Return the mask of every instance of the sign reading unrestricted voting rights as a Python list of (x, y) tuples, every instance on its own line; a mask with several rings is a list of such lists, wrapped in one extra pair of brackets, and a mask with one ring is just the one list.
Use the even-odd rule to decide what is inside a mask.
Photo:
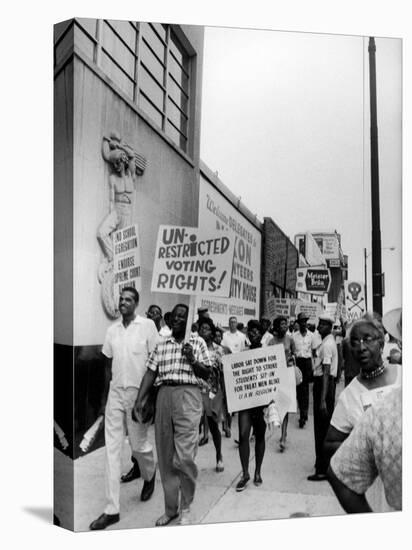
[(267, 406), (273, 399), (282, 420), (286, 412), (296, 412), (296, 385), (294, 367), (287, 367), (284, 348), (282, 344), (260, 348), (223, 356), (223, 368), (228, 407), (229, 412), (234, 412), (258, 406)]
[(199, 227), (212, 234), (225, 235), (234, 239), (234, 252), (231, 270), (230, 297), (226, 298), (204, 297), (196, 297), (196, 307), (207, 307), (213, 320), (221, 326), (227, 326), (229, 317), (236, 316), (239, 322), (247, 323), (249, 319), (260, 317), (259, 305), (260, 297), (261, 243), (261, 233), (238, 209), (201, 175), (199, 195)]
[(197, 228), (161, 225), (159, 229), (153, 269), (151, 291), (191, 295), (229, 296), (230, 287), (230, 277), (234, 251), (234, 239), (229, 235), (220, 234), (216, 232), (206, 232)]
[(141, 290), (141, 274), (140, 251), (140, 243), (137, 224), (133, 224), (115, 232), (113, 235), (113, 242), (114, 260), (113, 264), (114, 280), (114, 300), (117, 305), (119, 296), (123, 287), (130, 286), (136, 288), (136, 290)]

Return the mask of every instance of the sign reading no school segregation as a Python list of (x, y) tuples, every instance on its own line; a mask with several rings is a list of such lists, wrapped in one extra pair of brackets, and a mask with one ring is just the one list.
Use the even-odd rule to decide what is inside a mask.
[(113, 264), (114, 278), (114, 300), (117, 305), (121, 291), (124, 287), (129, 286), (136, 288), (136, 290), (141, 290), (141, 274), (140, 251), (140, 243), (138, 231), (138, 225), (134, 224), (117, 231), (113, 235), (113, 240), (114, 260)]
[(273, 400), (277, 408), (281, 421), (287, 412), (296, 412), (296, 385), (294, 368), (287, 367), (283, 344), (266, 347), (223, 356), (223, 368), (228, 407), (229, 412), (234, 412), (260, 406), (266, 406)]
[(189, 227), (160, 225), (158, 234), (153, 271), (151, 291), (191, 295), (229, 296), (234, 248), (234, 239), (229, 235), (215, 233), (207, 235), (204, 230)]

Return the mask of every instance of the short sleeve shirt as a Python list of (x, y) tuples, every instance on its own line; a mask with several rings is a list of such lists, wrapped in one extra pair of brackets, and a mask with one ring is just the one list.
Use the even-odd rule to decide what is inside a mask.
[[(360, 383), (358, 379), (354, 378), (351, 382), (340, 394), (330, 422), (333, 427), (344, 433), (350, 433), (354, 427), (358, 422), (367, 408), (373, 403), (378, 401), (396, 386), (400, 385), (401, 379), (401, 371), (399, 368), (395, 384), (382, 387), (370, 390)], [(397, 368), (395, 365), (390, 368)]]
[(112, 376), (111, 385), (115, 387), (139, 387), (142, 379), (146, 371), (146, 361), (149, 355), (154, 349), (158, 341), (158, 333), (155, 325), (153, 321), (136, 315), (135, 319), (125, 328), (121, 319), (110, 326), (107, 331), (102, 351), (105, 356), (112, 359)]
[(223, 336), (222, 342), (222, 346), (226, 346), (230, 349), (232, 353), (237, 353), (246, 350), (246, 338), (244, 334), (239, 331), (234, 332), (236, 333), (231, 333), (230, 331), (226, 331)]
[(268, 346), (273, 338), (273, 336), (270, 332), (266, 331), (262, 337), (261, 341), (262, 347), (264, 347)]
[(357, 494), (364, 494), (378, 475), (382, 479), (386, 498), (389, 505), (396, 510), (401, 510), (402, 506), (402, 405), (401, 387), (395, 387), (384, 398), (367, 410), (350, 435), (343, 443), (332, 458), (331, 465), (334, 473), (342, 483)]
[(293, 334), (293, 338), (295, 349), (296, 357), (301, 358), (312, 358), (312, 348), (313, 334), (307, 329), (306, 335), (302, 335), (300, 331), (294, 332)]
[[(329, 333), (323, 340), (318, 352), (320, 366), (326, 365), (330, 365), (330, 375), (334, 377), (338, 376), (337, 375), (338, 361), (338, 356), (336, 343), (333, 335)], [(323, 375), (323, 367), (321, 373)], [(317, 375), (317, 372), (314, 373)]]
[[(195, 376), (193, 369), (187, 359), (182, 353), (183, 342), (178, 343), (172, 335), (158, 344), (149, 357), (146, 364), (147, 368), (157, 373), (155, 385), (160, 385), (165, 382), (169, 382), (179, 384), (189, 384), (203, 386), (203, 380)], [(203, 339), (197, 336), (191, 336), (189, 342), (192, 346), (195, 360), (207, 366), (211, 367), (211, 362), (207, 347)]]

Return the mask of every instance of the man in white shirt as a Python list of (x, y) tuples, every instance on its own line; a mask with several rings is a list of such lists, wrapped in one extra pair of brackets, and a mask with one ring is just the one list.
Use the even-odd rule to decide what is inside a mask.
[(297, 367), (302, 371), (302, 380), (301, 384), (297, 386), (297, 398), (300, 415), (299, 422), (299, 427), (303, 428), (308, 418), (309, 396), (309, 383), (312, 377), (312, 355), (313, 333), (308, 330), (307, 326), (307, 322), (309, 318), (304, 312), (298, 313), (297, 321), (299, 325), (299, 330), (292, 335), (295, 349), (296, 363)]
[(308, 481), (322, 481), (327, 479), (326, 474), (328, 466), (328, 459), (323, 450), (324, 441), (327, 433), (334, 408), (335, 398), (336, 379), (338, 368), (338, 354), (335, 340), (332, 331), (334, 320), (327, 315), (320, 315), (319, 320), (318, 331), (322, 339), (322, 343), (318, 350), (318, 362), (314, 372), (313, 397), (314, 432), (316, 457), (315, 470), (315, 474), (308, 476)]
[(105, 403), (105, 435), (106, 467), (105, 476), (106, 506), (103, 514), (90, 524), (90, 530), (100, 530), (119, 521), (121, 452), (124, 436), (124, 425), (126, 424), (130, 443), (134, 457), (137, 461), (144, 482), (140, 500), (147, 501), (154, 492), (156, 465), (152, 446), (148, 440), (148, 424), (138, 423), (132, 420), (132, 413), (141, 381), (146, 371), (146, 360), (158, 342), (158, 332), (153, 321), (135, 314), (139, 301), (139, 293), (132, 287), (124, 287), (119, 299), (119, 310), (122, 317), (108, 328), (102, 352), (106, 358), (105, 377), (106, 382), (102, 402), (102, 408)]
[(246, 349), (246, 338), (244, 334), (237, 329), (237, 317), (233, 316), (229, 318), (229, 330), (224, 333), (221, 345), (225, 347), (229, 348), (232, 353), (237, 353), (242, 351)]

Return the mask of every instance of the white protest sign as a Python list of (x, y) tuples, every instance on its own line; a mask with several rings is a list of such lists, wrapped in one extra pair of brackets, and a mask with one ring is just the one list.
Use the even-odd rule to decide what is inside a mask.
[(287, 367), (283, 343), (266, 347), (223, 356), (223, 368), (228, 408), (229, 413), (259, 406), (266, 406), (273, 400), (278, 410), (281, 421), (287, 412), (296, 412), (296, 386), (295, 373), (293, 367)]
[(348, 322), (351, 322), (358, 319), (362, 317), (365, 312), (364, 283), (360, 281), (355, 281), (345, 281), (344, 284), (345, 292), (345, 296), (346, 314)]
[(299, 300), (294, 298), (275, 298), (274, 301), (275, 313), (274, 317), (280, 316), (284, 316), (288, 318), (296, 318), (298, 309), (300, 303), (303, 303)]
[(314, 302), (310, 302), (300, 301), (296, 307), (296, 314), (301, 313), (306, 314), (311, 322), (316, 322), (322, 310), (322, 306), (318, 303)]
[(231, 235), (207, 234), (197, 228), (161, 225), (159, 229), (153, 269), (151, 291), (190, 295), (229, 296), (231, 273), (234, 250), (234, 240)]
[(124, 287), (129, 286), (136, 288), (136, 290), (141, 290), (141, 274), (140, 251), (140, 242), (138, 232), (138, 225), (134, 224), (117, 231), (113, 234), (113, 241), (114, 259), (113, 263), (114, 279), (114, 303), (117, 305), (121, 291)]
[(338, 306), (337, 302), (330, 302), (326, 304), (324, 310), (326, 315), (327, 315), (331, 317), (336, 320), (337, 318), (337, 306)]

